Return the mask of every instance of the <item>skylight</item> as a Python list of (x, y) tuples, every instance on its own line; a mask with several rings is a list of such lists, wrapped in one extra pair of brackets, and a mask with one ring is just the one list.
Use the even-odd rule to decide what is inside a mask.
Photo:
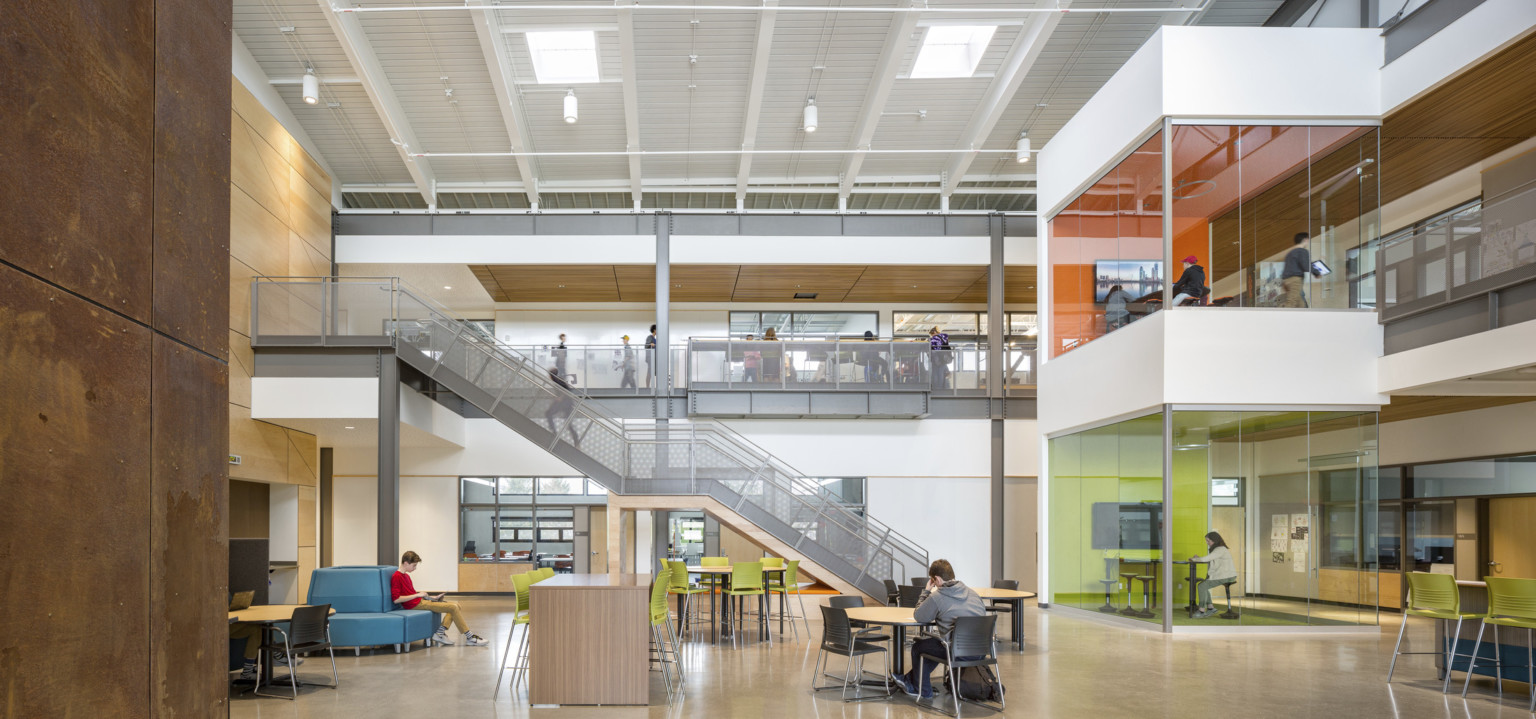
[(995, 31), (997, 26), (933, 26), (928, 28), (910, 75), (911, 78), (949, 78), (972, 77)]
[(600, 81), (595, 31), (538, 31), (525, 33), (535, 71), (537, 81), (542, 84), (594, 83)]

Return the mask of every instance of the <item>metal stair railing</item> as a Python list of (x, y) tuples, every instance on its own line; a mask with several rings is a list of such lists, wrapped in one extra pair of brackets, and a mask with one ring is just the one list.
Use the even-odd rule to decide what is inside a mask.
[(394, 346), (399, 356), (462, 396), (467, 401), (587, 472), (593, 479), (617, 494), (677, 494), (710, 496), (841, 577), (875, 596), (884, 596), (880, 579), (918, 576), (926, 570), (927, 554), (917, 544), (866, 514), (855, 513), (830, 492), (725, 425), (710, 420), (682, 422), (625, 422), (573, 389), (556, 382), (547, 369), (395, 278), (257, 278), (252, 286), (252, 346)]

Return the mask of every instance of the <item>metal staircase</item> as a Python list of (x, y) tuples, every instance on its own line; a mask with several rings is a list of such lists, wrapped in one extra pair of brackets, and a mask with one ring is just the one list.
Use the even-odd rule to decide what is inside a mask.
[(394, 278), (259, 278), (252, 283), (252, 347), (393, 347), (398, 358), (618, 495), (708, 496), (819, 566), (872, 597), (886, 597), (883, 580), (922, 576), (928, 563), (925, 550), (873, 518), (850, 509), (815, 482), (719, 422), (704, 420), (666, 422), (623, 420), (557, 382), (549, 371)]

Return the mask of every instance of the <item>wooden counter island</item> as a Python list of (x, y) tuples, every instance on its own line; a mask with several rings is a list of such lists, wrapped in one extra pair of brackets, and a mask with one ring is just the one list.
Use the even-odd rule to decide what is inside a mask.
[(648, 669), (650, 576), (633, 574), (572, 574), (554, 576), (530, 588), (530, 643), (529, 698), (533, 705), (645, 705), (649, 703), (649, 673)]

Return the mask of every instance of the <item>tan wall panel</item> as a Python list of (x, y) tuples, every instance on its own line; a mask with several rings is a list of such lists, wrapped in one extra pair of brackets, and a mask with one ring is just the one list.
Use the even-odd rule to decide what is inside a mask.
[(322, 195), (309, 185), (299, 170), (290, 166), (288, 170), (288, 216), (290, 228), (316, 247), (330, 247), (330, 209), (329, 194)]
[(326, 255), (308, 242), (300, 234), (289, 232), (289, 264), (288, 275), (298, 277), (307, 277), (324, 276), (330, 274), (330, 261)]
[(753, 561), (765, 555), (762, 548), (743, 536), (721, 524), (720, 531), (720, 552), (734, 563), (740, 561)]
[(230, 190), (231, 215), (230, 230), (230, 252), (232, 256), (255, 270), (255, 274), (271, 276), (282, 276), (286, 274), (289, 262), (289, 230), (280, 217), (272, 213), (240, 187), (232, 186)]
[(312, 188), (326, 199), (326, 204), (328, 209), (331, 195), (332, 179), (320, 164), (309, 155), (296, 140), (289, 143), (288, 154), (288, 162), (305, 180)]
[(313, 487), (318, 486), (318, 445), (317, 436), (285, 428), (288, 442), (288, 461), (287, 482)]
[(262, 139), (271, 146), (281, 151), (285, 157), (291, 154), (291, 145), (295, 144), (286, 130), (276, 118), (270, 114), (244, 85), (231, 75), (232, 92), (231, 101), (233, 112), (241, 119)]
[(317, 546), (317, 488), (308, 486), (301, 486), (298, 490), (298, 545), (300, 549)]
[(251, 406), (251, 379), (254, 360), (254, 354), (247, 337), (232, 330), (229, 333), (229, 403), (247, 408)]
[(286, 152), (279, 152), (258, 135), (250, 126), (234, 116), (231, 129), (231, 184), (249, 194), (262, 206), (286, 223), (288, 219), (287, 201), (290, 169), (286, 161)]
[(307, 602), (308, 593), (313, 571), (318, 567), (318, 553), (316, 548), (311, 546), (300, 546), (298, 552), (298, 563), (297, 596), (299, 603)]
[(231, 256), (230, 261), (230, 327), (233, 332), (245, 337), (247, 342), (250, 335), (251, 277), (257, 274), (253, 268)]
[(251, 419), (249, 409), (231, 404), (229, 410), (230, 453), (240, 455), (243, 463), (230, 466), (230, 478), (273, 483), (288, 483), (288, 442), (284, 429), (276, 425)]

